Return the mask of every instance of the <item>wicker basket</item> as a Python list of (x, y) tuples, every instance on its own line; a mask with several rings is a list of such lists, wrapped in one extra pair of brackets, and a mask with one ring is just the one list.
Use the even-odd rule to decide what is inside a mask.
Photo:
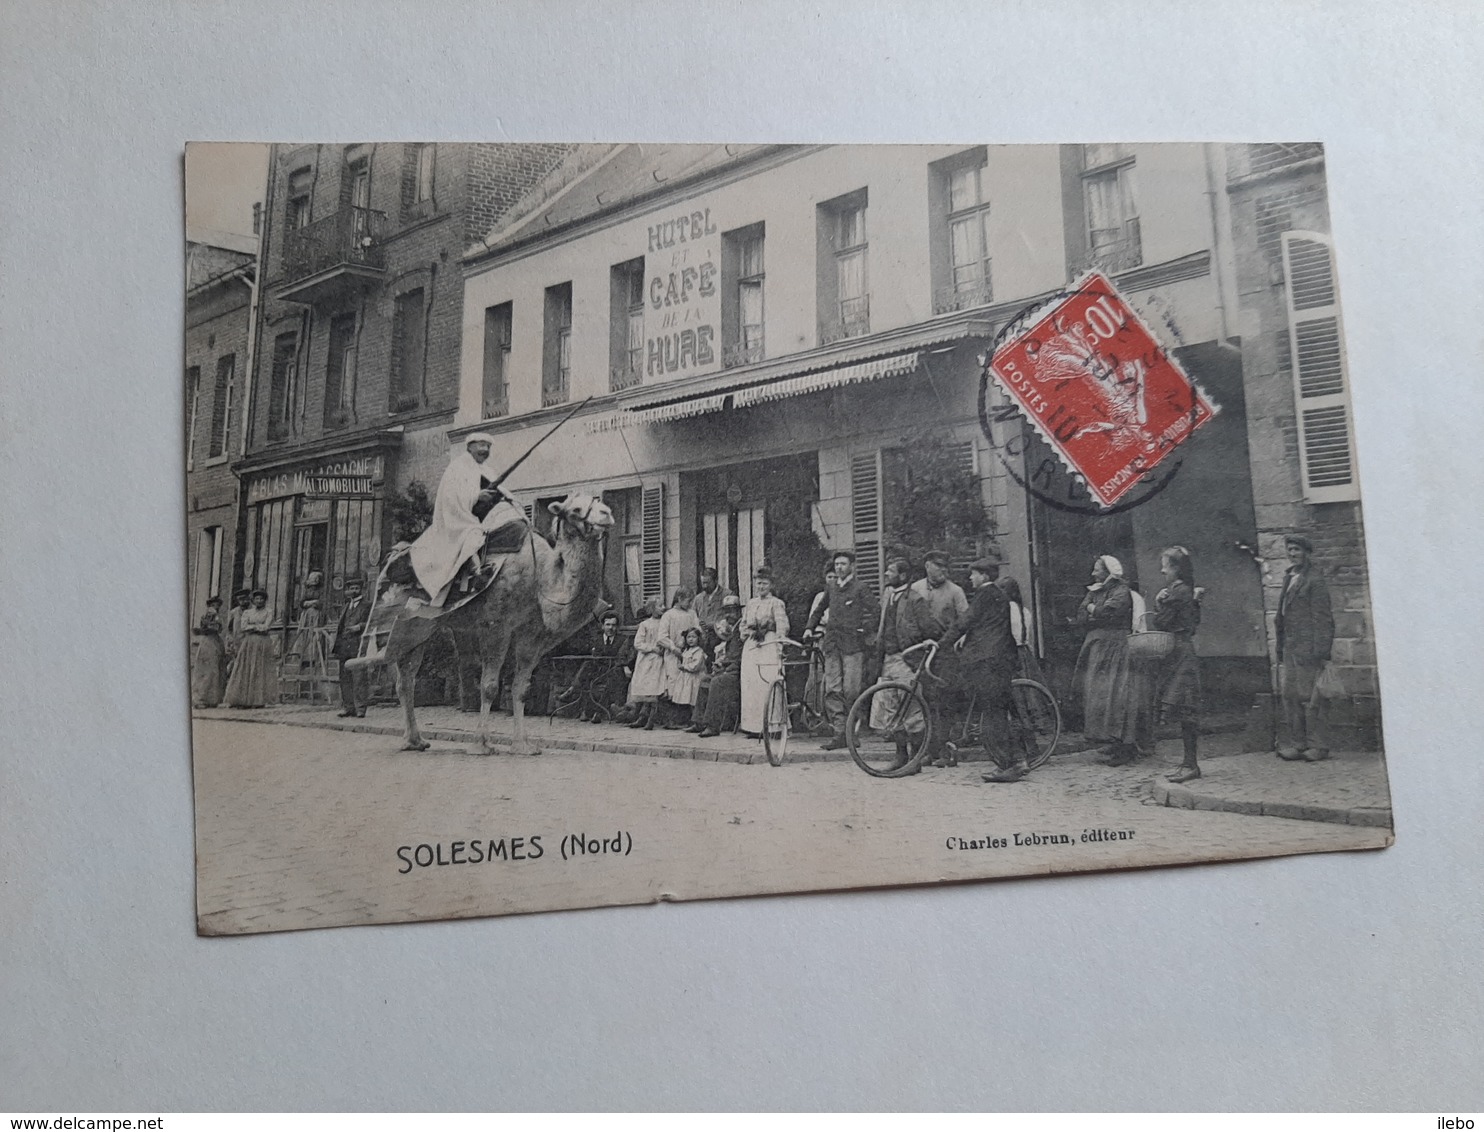
[[(1163, 660), (1173, 652), (1175, 645), (1175, 634), (1136, 626), (1134, 631), (1127, 637), (1127, 654), (1133, 660), (1151, 662)], [(1146, 626), (1151, 615), (1147, 611), (1142, 620)]]

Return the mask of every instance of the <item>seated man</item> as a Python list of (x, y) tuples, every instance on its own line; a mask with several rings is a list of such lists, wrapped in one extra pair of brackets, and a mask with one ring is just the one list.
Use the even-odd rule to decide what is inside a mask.
[(574, 684), (584, 691), (583, 708), (577, 718), (597, 723), (605, 720), (602, 712), (590, 710), (591, 704), (607, 708), (609, 718), (615, 716), (624, 703), (632, 667), (633, 644), (619, 631), (619, 617), (616, 611), (609, 610), (601, 617), (601, 630), (590, 651), (591, 659), (583, 663), (576, 673)]

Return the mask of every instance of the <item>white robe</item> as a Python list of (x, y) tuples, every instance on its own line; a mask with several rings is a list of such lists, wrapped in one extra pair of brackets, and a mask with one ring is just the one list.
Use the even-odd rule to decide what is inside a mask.
[(434, 505), (432, 522), (413, 544), (409, 553), (410, 561), (419, 583), (437, 605), (441, 602), (440, 593), (453, 579), (464, 562), (480, 552), (487, 532), (521, 514), (514, 506), (503, 501), (490, 511), (483, 522), (472, 513), (481, 489), (481, 477), (493, 479), (499, 472), (487, 462), (480, 464), (467, 450), (456, 455), (441, 479)]

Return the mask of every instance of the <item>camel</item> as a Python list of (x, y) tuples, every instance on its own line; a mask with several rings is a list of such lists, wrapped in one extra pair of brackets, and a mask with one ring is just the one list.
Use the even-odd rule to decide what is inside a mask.
[[(451, 614), (443, 624), (452, 630), (461, 656), (477, 650), (481, 663), (479, 753), (493, 754), (489, 730), (490, 704), (498, 697), (504, 665), (513, 662), (512, 704), (514, 719), (514, 754), (540, 755), (540, 750), (525, 737), (523, 701), (535, 666), (544, 655), (583, 626), (593, 616), (601, 600), (603, 569), (603, 535), (614, 522), (612, 511), (597, 497), (575, 492), (548, 509), (555, 518), (555, 547), (529, 530), (519, 550), (508, 558), (488, 590)], [(423, 658), (425, 641), (392, 660), (405, 723), (403, 750), (423, 751), (430, 747), (420, 734), (414, 708), (415, 679)]]

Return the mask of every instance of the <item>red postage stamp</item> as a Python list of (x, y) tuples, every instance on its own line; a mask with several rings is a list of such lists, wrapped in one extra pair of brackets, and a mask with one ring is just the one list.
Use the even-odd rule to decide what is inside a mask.
[(1073, 472), (1082, 477), (1094, 499), (1105, 508), (1111, 507), (1218, 411), (1106, 277), (1094, 271), (1080, 280), (1070, 292), (996, 350), (990, 362), (991, 374)]

